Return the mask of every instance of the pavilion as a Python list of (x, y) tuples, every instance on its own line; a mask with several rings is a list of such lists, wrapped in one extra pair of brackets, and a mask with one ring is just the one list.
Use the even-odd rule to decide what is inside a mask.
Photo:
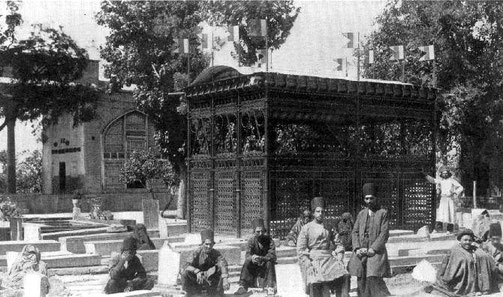
[(350, 211), (354, 216), (362, 205), (361, 188), (365, 182), (376, 182), (380, 203), (389, 210), (391, 228), (414, 229), (430, 224), (435, 220), (434, 185), (427, 183), (420, 174), (422, 170), (429, 172), (435, 172), (436, 90), (398, 82), (382, 81), (363, 81), (263, 72), (244, 75), (230, 67), (217, 66), (206, 69), (186, 90), (188, 127), (188, 222), (190, 231), (195, 232), (212, 227), (217, 234), (226, 234), (240, 237), (250, 232), (252, 219), (263, 217), (274, 236), (283, 237), (295, 222), (302, 209), (309, 206), (309, 201), (316, 196), (326, 197), (328, 218), (336, 220), (343, 212)]

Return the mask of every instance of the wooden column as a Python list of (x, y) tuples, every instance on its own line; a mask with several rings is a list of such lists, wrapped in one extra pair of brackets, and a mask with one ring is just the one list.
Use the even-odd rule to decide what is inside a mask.
[(209, 180), (209, 191), (208, 195), (209, 199), (208, 203), (209, 209), (208, 213), (210, 217), (209, 225), (211, 229), (215, 230), (215, 209), (214, 205), (215, 201), (215, 161), (216, 155), (214, 142), (215, 136), (215, 101), (213, 95), (211, 98), (211, 118), (210, 122), (211, 130), (211, 144), (210, 148), (211, 162), (211, 166)]
[(15, 157), (16, 153), (15, 142), (15, 130), (16, 118), (12, 116), (13, 110), (8, 109), (6, 117), (7, 123), (7, 192), (12, 194), (16, 193), (16, 162)]
[(241, 198), (241, 173), (242, 151), (242, 129), (241, 121), (242, 123), (241, 112), (241, 100), (240, 95), (238, 92), (236, 102), (237, 106), (236, 119), (237, 138), (236, 161), (235, 196), (235, 205), (236, 209), (235, 213), (236, 231), (236, 236), (240, 239), (242, 234), (241, 225)]
[(190, 105), (190, 101), (186, 96), (187, 112), (187, 153), (186, 151), (187, 159), (187, 164), (185, 189), (186, 207), (187, 220), (188, 228), (188, 232), (191, 233), (192, 231), (192, 217), (191, 204), (192, 206), (190, 187), (190, 178), (191, 172), (190, 165), (192, 152), (191, 151), (192, 147), (191, 146), (191, 128)]

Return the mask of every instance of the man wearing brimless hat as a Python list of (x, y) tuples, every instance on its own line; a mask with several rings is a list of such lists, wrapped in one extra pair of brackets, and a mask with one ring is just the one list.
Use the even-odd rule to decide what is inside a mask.
[(325, 205), (323, 197), (315, 197), (311, 202), (311, 207), (314, 219), (310, 222), (302, 227), (297, 240), (297, 251), (299, 259), (299, 263), (305, 287), (305, 292), (311, 297), (315, 297), (330, 296), (330, 290), (335, 291), (337, 297), (349, 297), (350, 277), (343, 262), (344, 252), (344, 246), (335, 244), (335, 229), (324, 222)]
[(495, 260), (497, 267), (500, 281), (503, 281), (503, 244), (501, 243), (502, 235), (502, 230), (500, 222), (495, 222), (490, 224), (489, 229), (489, 240), (482, 245), (482, 249), (488, 253)]
[(111, 257), (109, 264), (109, 271), (110, 279), (107, 283), (104, 290), (106, 294), (110, 294), (140, 290), (151, 290), (154, 285), (154, 280), (147, 276), (145, 269), (136, 254), (137, 246), (137, 240), (133, 237), (127, 237), (123, 242), (121, 253)]
[(276, 257), (275, 244), (271, 236), (267, 235), (263, 219), (256, 219), (252, 221), (252, 226), (254, 233), (247, 243), (245, 259), (241, 272), (238, 290), (235, 293), (235, 295), (241, 295), (247, 293), (248, 287), (258, 287), (265, 288), (267, 295), (274, 295), (276, 290), (276, 278), (275, 269)]
[(390, 296), (390, 293), (383, 279), (385, 277), (390, 277), (391, 273), (386, 246), (389, 235), (389, 221), (387, 211), (381, 208), (377, 202), (376, 189), (374, 183), (365, 183), (362, 190), (365, 208), (358, 213), (352, 233), (352, 247), (353, 251), (348, 266), (349, 273), (353, 276), (357, 276), (357, 291), (359, 297), (375, 297)]
[(224, 290), (228, 290), (230, 286), (228, 280), (228, 266), (227, 262), (220, 252), (213, 248), (214, 244), (214, 232), (210, 229), (206, 229), (201, 232), (201, 238), (202, 244), (195, 250), (192, 253), (187, 260), (185, 269), (181, 272), (182, 283), (182, 287), (185, 292), (187, 297), (207, 294), (209, 296), (224, 296)]

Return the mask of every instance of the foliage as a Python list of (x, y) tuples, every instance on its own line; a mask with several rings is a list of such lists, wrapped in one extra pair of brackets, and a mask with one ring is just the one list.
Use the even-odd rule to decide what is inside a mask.
[(168, 161), (160, 159), (151, 148), (147, 151), (144, 150), (140, 151), (134, 151), (131, 153), (121, 169), (120, 180), (125, 183), (141, 183), (145, 188), (150, 189), (155, 180), (162, 180), (168, 187), (175, 186), (178, 181), (175, 177), (172, 167)]
[(235, 55), (241, 64), (247, 66), (254, 64), (257, 60), (257, 49), (262, 49), (266, 47), (265, 38), (253, 36), (250, 33), (252, 29), (250, 20), (259, 19), (265, 19), (267, 24), (267, 44), (270, 49), (277, 50), (286, 40), (301, 9), (296, 7), (291, 0), (285, 1), (248, 0), (246, 1), (210, 1), (203, 4), (204, 17), (210, 24), (230, 26), (239, 25), (240, 41), (233, 43), (236, 51)]
[(38, 24), (33, 26), (30, 35), (24, 36), (18, 31), (23, 22), (22, 16), (17, 12), (21, 1), (6, 1), (9, 12), (5, 19), (5, 25), (0, 28), (0, 70), (7, 76), (12, 78), (11, 83), (6, 85), (3, 93), (10, 95), (0, 99), (0, 115), (6, 119), (0, 126), (0, 131), (4, 128), (9, 120), (17, 119), (24, 120), (35, 120), (43, 115), (42, 125), (55, 123), (62, 114), (69, 113), (73, 115), (75, 125), (83, 121), (88, 121), (94, 117), (98, 96), (96, 89), (74, 83), (80, 77), (88, 62), (88, 56), (85, 50), (81, 48), (67, 35), (59, 28), (55, 29)]
[[(248, 19), (260, 17), (267, 19), (269, 28), (269, 44), (274, 48), (278, 48), (286, 39), (298, 12), (290, 1), (168, 1), (102, 1), (101, 10), (96, 17), (98, 24), (108, 27), (110, 34), (107, 38), (107, 43), (101, 51), (102, 57), (110, 63), (105, 70), (117, 84), (136, 85), (135, 97), (138, 104), (149, 116), (158, 131), (157, 139), (177, 174), (183, 174), (185, 170), (185, 140), (187, 133), (186, 117), (180, 114), (183, 109), (180, 96), (168, 96), (170, 92), (176, 91), (188, 85), (209, 63), (209, 57), (200, 51), (198, 35), (201, 31), (200, 25), (204, 22), (214, 25), (231, 25), (238, 24), (245, 25)], [(262, 46), (250, 40), (244, 27), (240, 29), (244, 40), (240, 45), (246, 52), (239, 55), (247, 65), (252, 63), (255, 58), (254, 46)], [(191, 54), (175, 53), (178, 45), (172, 40), (176, 38), (189, 38)], [(186, 71), (190, 63), (190, 72)]]
[(34, 150), (31, 155), (26, 158), (21, 162), (17, 166), (16, 170), (17, 182), (17, 193), (42, 193), (42, 153), (38, 150)]
[(23, 216), (21, 211), (17, 206), (17, 204), (8, 197), (2, 198), (4, 197), (0, 197), (0, 210), (1, 214), (0, 216), (0, 220), (7, 221), (9, 221), (10, 218), (15, 217), (19, 217)]
[[(31, 154), (22, 161), (17, 164), (16, 165), (17, 192), (22, 193), (42, 193), (42, 155), (39, 150), (31, 151)], [(0, 151), (0, 193), (6, 192), (6, 172), (7, 164), (6, 151)]]
[[(503, 45), (503, 3), (495, 1), (390, 1), (383, 13), (377, 19), (378, 29), (368, 37), (363, 50), (374, 49), (376, 60), (374, 65), (365, 65), (365, 77), (398, 80), (401, 75), (401, 64), (389, 60), (390, 53), (389, 46), (396, 45), (405, 45), (405, 81), (415, 84), (439, 88), (442, 94), (438, 102), (441, 113), (439, 120), (439, 145), (443, 164), (447, 162), (447, 153), (460, 145), (461, 169), (465, 180), (478, 180), (479, 184), (485, 180), (489, 169), (493, 173), (503, 165), (503, 157), (499, 152), (503, 143), (502, 133), (503, 129), (502, 107), (503, 53), (500, 49)], [(421, 54), (417, 47), (431, 44), (435, 45), (435, 61), (419, 61)]]

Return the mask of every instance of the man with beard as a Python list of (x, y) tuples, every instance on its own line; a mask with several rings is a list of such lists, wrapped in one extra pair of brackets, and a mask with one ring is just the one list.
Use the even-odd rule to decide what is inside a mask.
[(311, 208), (313, 211), (314, 220), (303, 226), (299, 235), (297, 242), (297, 251), (306, 293), (311, 297), (321, 297), (330, 296), (330, 290), (335, 290), (336, 296), (349, 297), (350, 281), (350, 277), (344, 266), (343, 260), (344, 254), (344, 247), (341, 245), (336, 246), (335, 242), (334, 229), (323, 222), (325, 209), (324, 199), (321, 197), (315, 197), (311, 202)]
[(302, 227), (310, 221), (311, 221), (311, 213), (309, 209), (305, 209), (302, 213), (302, 214), (292, 228), (286, 237), (287, 246), (296, 247), (297, 241), (298, 236)]
[(210, 229), (206, 229), (201, 232), (201, 237), (202, 245), (195, 250), (187, 260), (186, 267), (181, 273), (182, 287), (185, 292), (187, 297), (207, 294), (209, 296), (224, 296), (224, 290), (228, 290), (230, 287), (228, 280), (228, 266), (227, 262), (220, 252), (214, 249), (214, 232)]
[(366, 183), (363, 187), (363, 194), (366, 207), (360, 211), (356, 219), (352, 234), (352, 244), (353, 252), (348, 265), (348, 269), (350, 274), (357, 277), (357, 291), (359, 297), (373, 297), (390, 296), (390, 293), (382, 277), (391, 277), (391, 272), (386, 247), (385, 245), (389, 236), (389, 221), (387, 211), (380, 208), (377, 202), (376, 191), (374, 184), (370, 183)]
[(276, 282), (275, 267), (276, 259), (275, 244), (273, 240), (266, 232), (263, 219), (256, 219), (251, 223), (255, 234), (248, 240), (245, 259), (241, 272), (238, 290), (235, 293), (235, 295), (241, 295), (246, 293), (249, 287), (265, 287), (266, 289), (267, 295), (275, 295)]
[(464, 189), (460, 183), (452, 177), (452, 173), (447, 166), (441, 166), (439, 170), (440, 174), (440, 179), (436, 179), (424, 173), (425, 177), (430, 183), (436, 184), (440, 199), (437, 207), (436, 218), (435, 231), (439, 232), (445, 229), (449, 233), (453, 232), (454, 228), (456, 211), (456, 205), (460, 196)]

